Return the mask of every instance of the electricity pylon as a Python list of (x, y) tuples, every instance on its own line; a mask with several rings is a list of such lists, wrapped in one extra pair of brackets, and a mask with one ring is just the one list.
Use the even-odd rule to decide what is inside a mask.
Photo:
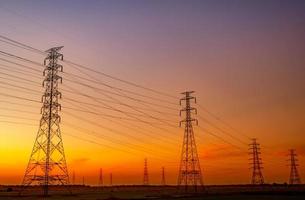
[(186, 96), (180, 99), (180, 106), (183, 100), (185, 102), (185, 106), (180, 112), (180, 117), (182, 112), (185, 112), (185, 119), (180, 122), (180, 128), (183, 122), (185, 125), (184, 137), (183, 142), (182, 149), (180, 166), (178, 178), (178, 187), (180, 191), (182, 185), (184, 186), (185, 192), (188, 192), (190, 188), (194, 189), (196, 193), (199, 185), (203, 189), (203, 181), (202, 174), (200, 166), (199, 158), (198, 157), (194, 134), (192, 122), (196, 122), (198, 126), (198, 120), (191, 117), (193, 110), (197, 115), (197, 110), (191, 106), (191, 100), (194, 100), (196, 104), (196, 98), (190, 95), (193, 93), (193, 91), (188, 91), (181, 94)]
[(103, 173), (102, 168), (100, 168), (99, 179), (99, 186), (103, 186)]
[(44, 61), (45, 68), (43, 74), (45, 77), (43, 84), (45, 91), (42, 97), (42, 103), (40, 125), (25, 173), (22, 184), (23, 188), (32, 185), (43, 185), (43, 193), (46, 197), (49, 193), (49, 185), (69, 185), (69, 177), (66, 162), (63, 143), (60, 128), (60, 123), (61, 119), (59, 113), (61, 106), (59, 103), (59, 99), (61, 98), (61, 94), (58, 90), (59, 81), (62, 82), (62, 78), (59, 76), (59, 72), (62, 72), (63, 68), (62, 66), (58, 64), (58, 59), (63, 60), (63, 55), (58, 52), (63, 48), (61, 47), (55, 47), (46, 51), (48, 54)]
[(289, 163), (290, 168), (290, 172), (289, 183), (291, 185), (297, 184), (301, 184), (301, 180), (298, 172), (298, 168), (297, 167), (299, 166), (297, 162), (298, 162), (296, 151), (293, 149), (289, 150), (290, 154), (289, 152), (290, 160), (289, 158), (290, 164)]
[(109, 177), (110, 179), (109, 185), (112, 186), (113, 184), (113, 177), (111, 172)]
[(164, 186), (166, 185), (165, 172), (165, 167), (162, 167), (162, 171), (161, 180), (161, 185)]
[(144, 168), (143, 181), (143, 185), (147, 185), (145, 186), (149, 185), (149, 181), (148, 170), (147, 162), (147, 158), (145, 158), (144, 163)]
[(262, 160), (260, 156), (261, 154), (260, 149), (260, 145), (261, 144), (257, 143), (257, 139), (253, 138), (255, 139), (252, 139), (252, 143), (248, 145), (251, 147), (249, 148), (250, 152), (248, 153), (252, 156), (251, 157), (249, 160), (253, 161), (250, 164), (252, 165), (251, 170), (252, 168), (252, 176), (251, 183), (254, 184), (264, 184), (264, 178), (262, 172), (263, 167), (262, 166)]
[(75, 171), (73, 171), (72, 176), (72, 184), (75, 185)]

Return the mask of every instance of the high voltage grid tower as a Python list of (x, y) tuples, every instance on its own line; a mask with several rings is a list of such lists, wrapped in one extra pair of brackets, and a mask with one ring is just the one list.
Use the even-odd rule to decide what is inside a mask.
[(254, 184), (264, 184), (264, 178), (262, 172), (263, 167), (262, 166), (262, 160), (260, 156), (261, 154), (260, 150), (260, 146), (259, 142), (258, 144), (256, 139), (252, 139), (252, 143), (248, 145), (250, 146), (249, 150), (250, 150), (249, 154), (251, 154), (251, 158), (249, 160), (253, 161), (250, 164), (252, 165), (251, 170), (252, 168), (252, 178), (251, 183)]
[(182, 93), (184, 97), (180, 99), (180, 105), (185, 100), (185, 107), (179, 113), (185, 112), (185, 119), (180, 122), (180, 127), (184, 122), (185, 126), (184, 137), (183, 142), (182, 149), (180, 166), (178, 178), (178, 185), (179, 191), (183, 186), (186, 193), (191, 189), (198, 190), (198, 186), (203, 187), (203, 181), (200, 164), (197, 152), (192, 122), (196, 122), (198, 126), (198, 120), (191, 117), (193, 110), (197, 114), (196, 108), (191, 107), (191, 100), (194, 100), (196, 104), (196, 98), (190, 95), (195, 92), (193, 91), (189, 91)]
[(166, 185), (165, 172), (165, 167), (162, 167), (162, 171), (161, 180), (161, 185), (164, 186)]
[(290, 156), (289, 160), (290, 164), (289, 163), (290, 169), (290, 171), (289, 184), (293, 185), (296, 184), (301, 184), (301, 180), (298, 172), (298, 163), (297, 163), (298, 161), (296, 151), (294, 149), (290, 149), (292, 150), (289, 150), (289, 158)]
[(45, 77), (43, 84), (45, 91), (42, 100), (41, 116), (39, 128), (25, 173), (22, 184), (25, 187), (34, 184), (43, 186), (43, 193), (46, 197), (49, 193), (49, 185), (69, 185), (69, 178), (64, 151), (60, 128), (60, 123), (61, 119), (59, 113), (61, 106), (59, 103), (59, 99), (61, 98), (61, 94), (58, 90), (59, 81), (62, 82), (62, 78), (59, 76), (59, 72), (63, 70), (62, 66), (58, 64), (58, 59), (63, 60), (63, 55), (58, 52), (63, 48), (61, 47), (55, 47), (46, 51), (48, 54), (44, 62), (45, 67), (43, 74)]
[(103, 186), (103, 172), (102, 168), (100, 168), (99, 175), (99, 186)]
[(72, 176), (72, 184), (75, 185), (75, 171), (73, 171)]
[(144, 163), (144, 168), (143, 181), (143, 185), (147, 185), (145, 186), (149, 185), (149, 180), (148, 169), (147, 158), (145, 158)]

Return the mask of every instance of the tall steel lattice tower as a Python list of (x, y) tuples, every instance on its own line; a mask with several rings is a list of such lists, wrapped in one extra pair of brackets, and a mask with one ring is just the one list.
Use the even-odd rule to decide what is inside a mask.
[(145, 158), (144, 163), (144, 170), (143, 181), (143, 185), (147, 185), (145, 186), (149, 185), (149, 181), (148, 170), (147, 158)]
[(298, 162), (296, 151), (293, 149), (289, 150), (289, 152), (290, 160), (289, 158), (290, 164), (289, 163), (290, 168), (290, 171), (289, 184), (293, 185), (296, 184), (301, 184), (301, 180), (298, 172), (298, 168), (297, 167), (299, 166), (297, 162)]
[(184, 137), (183, 141), (181, 157), (180, 168), (178, 178), (178, 185), (179, 191), (183, 185), (186, 193), (191, 189), (198, 190), (198, 186), (203, 189), (203, 180), (198, 156), (197, 151), (194, 134), (192, 122), (196, 122), (198, 126), (198, 120), (191, 117), (193, 110), (197, 115), (197, 110), (191, 106), (191, 100), (194, 100), (196, 104), (196, 98), (190, 95), (195, 92), (192, 91), (188, 91), (183, 93), (184, 97), (180, 99), (180, 105), (185, 100), (185, 106), (180, 112), (180, 117), (182, 112), (185, 112), (185, 119), (180, 122), (180, 128), (183, 122), (185, 125)]
[(59, 113), (61, 106), (59, 103), (59, 99), (61, 98), (61, 94), (58, 90), (59, 81), (62, 82), (62, 78), (59, 76), (59, 72), (62, 72), (63, 68), (62, 66), (58, 64), (58, 59), (63, 60), (63, 55), (58, 52), (64, 47), (55, 47), (46, 51), (48, 54), (44, 62), (45, 67), (43, 74), (45, 77), (43, 84), (45, 88), (45, 92), (42, 98), (42, 103), (40, 125), (31, 155), (25, 173), (22, 184), (25, 187), (31, 185), (43, 185), (43, 193), (46, 197), (49, 193), (49, 185), (69, 185), (69, 178), (64, 151), (63, 143), (59, 124), (61, 120)]
[(164, 186), (166, 185), (165, 172), (165, 167), (162, 167), (162, 171), (161, 180), (161, 185)]
[(261, 154), (260, 149), (260, 145), (261, 144), (257, 143), (257, 139), (253, 138), (255, 139), (252, 139), (252, 143), (248, 145), (251, 147), (249, 148), (250, 152), (248, 153), (252, 156), (251, 157), (249, 160), (253, 161), (250, 163), (252, 167), (251, 166), (252, 172), (252, 178), (251, 183), (254, 184), (264, 184), (264, 178), (262, 172), (263, 167), (262, 166), (262, 160), (260, 156)]

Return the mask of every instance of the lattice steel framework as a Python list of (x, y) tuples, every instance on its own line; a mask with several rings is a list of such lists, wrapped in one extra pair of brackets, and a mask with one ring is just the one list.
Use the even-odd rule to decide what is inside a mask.
[(147, 158), (145, 158), (144, 161), (144, 168), (143, 181), (143, 185), (149, 185), (149, 180), (148, 169)]
[(262, 160), (260, 156), (261, 154), (260, 149), (261, 151), (259, 142), (258, 144), (256, 138), (252, 139), (252, 143), (248, 145), (251, 147), (249, 148), (250, 152), (248, 153), (252, 156), (251, 157), (249, 160), (253, 161), (249, 164), (253, 165), (251, 166), (252, 172), (252, 176), (251, 183), (254, 184), (264, 184), (264, 178), (262, 172), (263, 167), (262, 166)]
[(192, 123), (195, 122), (198, 126), (198, 120), (191, 117), (193, 110), (197, 115), (197, 110), (191, 106), (191, 100), (194, 100), (196, 104), (196, 98), (190, 95), (195, 92), (192, 91), (188, 91), (183, 93), (184, 97), (180, 99), (180, 106), (184, 100), (185, 102), (185, 106), (180, 112), (180, 117), (182, 112), (185, 112), (185, 119), (180, 122), (180, 128), (183, 122), (185, 125), (184, 137), (183, 142), (182, 149), (180, 166), (178, 178), (178, 185), (179, 191), (183, 185), (186, 193), (191, 189), (198, 190), (198, 186), (203, 189), (203, 181), (201, 169), (197, 151)]
[(63, 81), (58, 72), (62, 72), (64, 66), (58, 64), (58, 60), (63, 60), (63, 55), (58, 52), (63, 48), (61, 47), (55, 47), (46, 51), (48, 54), (44, 61), (45, 68), (43, 74), (45, 77), (43, 84), (45, 91), (42, 100), (41, 116), (39, 128), (29, 161), (25, 173), (22, 184), (25, 187), (31, 185), (43, 185), (43, 193), (46, 197), (49, 193), (49, 185), (69, 185), (69, 177), (66, 162), (63, 143), (60, 128), (60, 123), (61, 119), (59, 113), (61, 109), (61, 105), (59, 103), (59, 99), (61, 98), (61, 94), (58, 89), (59, 83)]
[(289, 180), (289, 184), (293, 185), (297, 184), (301, 184), (301, 180), (300, 176), (298, 172), (298, 161), (296, 151), (293, 149), (289, 150), (289, 152), (290, 160), (289, 158), (290, 164), (289, 163), (290, 168), (290, 173)]

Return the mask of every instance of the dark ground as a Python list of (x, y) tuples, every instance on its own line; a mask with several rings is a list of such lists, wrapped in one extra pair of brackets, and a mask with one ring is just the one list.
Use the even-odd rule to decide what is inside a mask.
[[(177, 190), (176, 186), (167, 186), (163, 187), (157, 186), (125, 186), (103, 187), (77, 186), (71, 186), (72, 194), (71, 196), (66, 188), (62, 187), (54, 187), (50, 188), (51, 194), (47, 199), (54, 200), (104, 200), (108, 199), (117, 200), (121, 199), (128, 200), (154, 199), (163, 200), (172, 200), (176, 199), (183, 200), (199, 200), (203, 199), (210, 200), (283, 200), (305, 200), (305, 185), (294, 186), (282, 185), (265, 185), (261, 186), (243, 185), (224, 185), (222, 186), (205, 186), (205, 190), (195, 193), (184, 194), (183, 189)], [(41, 196), (42, 192), (42, 187), (32, 187), (25, 189), (21, 196), (18, 195), (21, 188), (18, 186), (0, 186), (0, 200), (13, 200), (17, 199), (28, 200), (32, 200), (45, 199), (45, 198)]]

